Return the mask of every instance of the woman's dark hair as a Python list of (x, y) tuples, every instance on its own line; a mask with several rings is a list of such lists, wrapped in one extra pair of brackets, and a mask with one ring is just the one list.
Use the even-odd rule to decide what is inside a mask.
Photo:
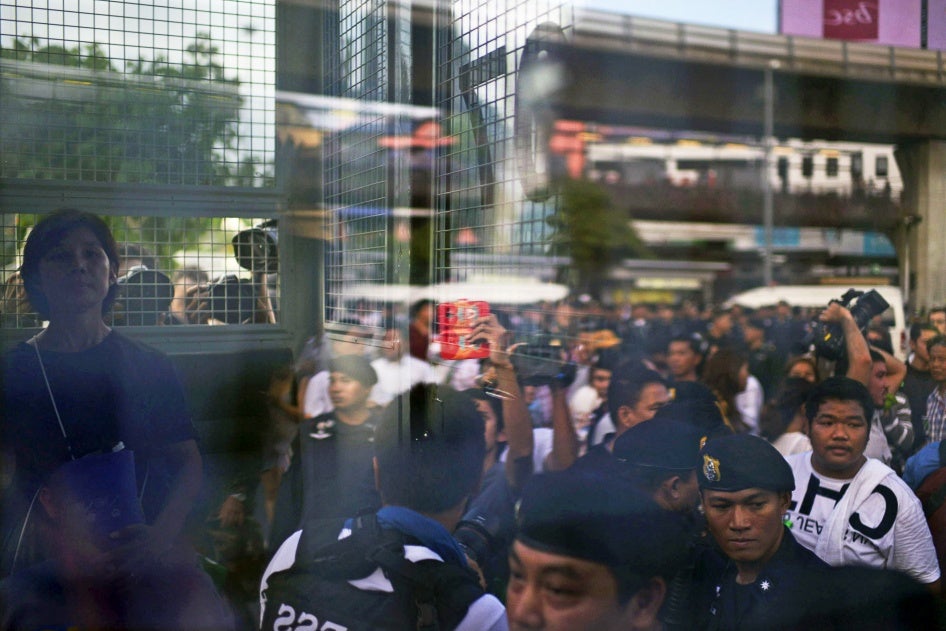
[(805, 363), (812, 367), (815, 377), (815, 381), (816, 383), (821, 381), (820, 377), (820, 373), (817, 360), (813, 357), (809, 355), (799, 355), (789, 360), (786, 364), (784, 372), (787, 375), (796, 364)]
[(704, 364), (700, 380), (711, 389), (726, 407), (727, 416), (733, 428), (737, 431), (745, 426), (735, 401), (737, 395), (741, 392), (742, 388), (739, 378), (740, 368), (747, 363), (748, 359), (746, 355), (732, 348), (723, 347), (708, 357)]
[(775, 397), (766, 405), (760, 418), (760, 434), (770, 442), (774, 441), (785, 432), (797, 414), (803, 406), (816, 385), (800, 377), (790, 377), (784, 381)]
[[(107, 225), (100, 217), (89, 212), (66, 208), (57, 210), (44, 217), (32, 228), (23, 251), (23, 261), (20, 270), (30, 303), (44, 320), (49, 318), (49, 304), (46, 296), (40, 287), (39, 278), (39, 268), (42, 259), (53, 249), (72, 231), (79, 228), (87, 228), (92, 232), (107, 255), (113, 273), (117, 274), (120, 262), (118, 246)], [(112, 306), (117, 296), (119, 288), (117, 283), (112, 283), (102, 305), (102, 314), (107, 313)]]

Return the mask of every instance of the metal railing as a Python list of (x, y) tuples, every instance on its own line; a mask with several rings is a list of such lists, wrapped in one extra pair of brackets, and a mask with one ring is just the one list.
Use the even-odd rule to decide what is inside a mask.
[(580, 47), (630, 52), (645, 55), (727, 63), (738, 66), (762, 68), (777, 60), (782, 71), (883, 81), (942, 86), (946, 83), (946, 62), (942, 51), (752, 32), (673, 22), (587, 10), (576, 19), (573, 44)]

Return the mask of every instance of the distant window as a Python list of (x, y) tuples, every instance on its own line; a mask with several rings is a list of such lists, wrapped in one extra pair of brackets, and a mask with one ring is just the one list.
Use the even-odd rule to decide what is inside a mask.
[(877, 156), (875, 163), (875, 176), (885, 178), (888, 176), (888, 156)]
[(853, 179), (858, 180), (863, 176), (863, 154), (859, 152), (851, 155), (851, 174)]
[(839, 161), (837, 157), (828, 157), (826, 163), (826, 173), (827, 177), (837, 177), (839, 172)]
[(811, 178), (813, 174), (814, 165), (813, 156), (807, 155), (802, 157), (802, 175), (806, 178)]

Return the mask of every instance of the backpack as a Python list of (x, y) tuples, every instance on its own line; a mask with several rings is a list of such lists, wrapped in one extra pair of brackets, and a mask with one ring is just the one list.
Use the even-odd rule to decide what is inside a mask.
[[(358, 629), (440, 631), (455, 628), (464, 618), (470, 605), (484, 594), (475, 573), (470, 569), (434, 560), (411, 562), (404, 557), (404, 544), (412, 542), (400, 532), (379, 527), (375, 513), (357, 517), (351, 536), (316, 549), (303, 530), (293, 567), (270, 575), (265, 593), (266, 607), (261, 629), (276, 631), (353, 631)], [(361, 589), (352, 585), (348, 581), (368, 577), (379, 566), (393, 586), (393, 593)]]
[(946, 567), (946, 524), (946, 440), (940, 442), (939, 451), (939, 468), (925, 478), (915, 492), (922, 505), (941, 567)]

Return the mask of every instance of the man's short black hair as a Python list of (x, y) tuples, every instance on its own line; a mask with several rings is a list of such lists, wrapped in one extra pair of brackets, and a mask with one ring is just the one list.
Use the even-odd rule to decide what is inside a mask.
[(485, 454), (484, 422), (469, 395), (446, 387), (429, 384), (420, 384), (389, 403), (375, 432), (375, 442), (380, 493), (385, 504), (401, 506), (427, 514), (437, 513), (455, 507), (476, 490), (480, 480)]
[(641, 364), (636, 362), (623, 365), (617, 368), (612, 374), (607, 393), (607, 402), (612, 421), (617, 425), (618, 415), (618, 410), (624, 406), (632, 408), (639, 402), (641, 392), (646, 385), (654, 383), (666, 386), (666, 382), (660, 374), (645, 367)]
[(872, 398), (867, 388), (861, 382), (842, 376), (831, 377), (816, 385), (805, 403), (805, 410), (809, 423), (815, 418), (821, 405), (827, 400), (848, 401), (854, 401), (862, 407), (865, 419), (869, 422), (873, 418), (874, 406)]
[(410, 320), (415, 319), (419, 313), (424, 307), (428, 306), (432, 307), (434, 303), (433, 300), (424, 298), (416, 301), (410, 305), (409, 310), (408, 316)]
[(146, 247), (138, 243), (123, 242), (118, 244), (120, 256), (123, 261), (139, 261), (139, 264), (150, 270), (155, 270), (159, 267), (157, 257)]
[(690, 334), (680, 334), (672, 337), (667, 344), (667, 351), (669, 352), (670, 343), (679, 342), (684, 342), (689, 346), (693, 353), (701, 356), (705, 356), (708, 349), (708, 345), (704, 337), (698, 333), (692, 333)]
[(937, 346), (941, 346), (946, 347), (946, 335), (940, 334), (928, 340), (926, 345), (928, 351)]
[(489, 394), (482, 388), (472, 388), (463, 392), (468, 395), (475, 401), (483, 401), (487, 403), (492, 410), (497, 421), (497, 433), (503, 431), (504, 427), (504, 419), (501, 399), (497, 396), (493, 396)]
[(909, 335), (910, 341), (915, 342), (919, 339), (923, 331), (931, 331), (939, 334), (939, 330), (935, 326), (928, 322), (915, 322), (910, 326)]

